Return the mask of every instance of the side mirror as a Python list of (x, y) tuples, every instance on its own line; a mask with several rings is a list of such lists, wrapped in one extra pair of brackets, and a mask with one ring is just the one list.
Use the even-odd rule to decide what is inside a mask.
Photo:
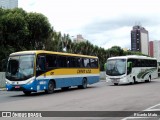
[(128, 68), (132, 68), (132, 62), (128, 62), (127, 65)]
[(104, 69), (106, 72), (107, 64), (108, 63), (105, 63), (104, 65)]

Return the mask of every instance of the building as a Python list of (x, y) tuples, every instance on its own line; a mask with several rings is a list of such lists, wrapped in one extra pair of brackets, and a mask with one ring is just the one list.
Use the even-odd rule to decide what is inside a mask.
[(156, 41), (150, 41), (149, 44), (149, 56), (157, 58), (157, 59), (160, 63), (160, 41), (154, 40)]
[(74, 42), (78, 43), (82, 42), (86, 42), (87, 40), (83, 38), (81, 34), (77, 35), (77, 36), (74, 40)]
[(142, 53), (146, 55), (150, 54), (149, 53), (149, 37), (148, 32), (145, 28), (138, 25), (132, 27), (134, 28), (131, 30), (131, 51), (141, 52)]
[(18, 0), (0, 0), (0, 7), (4, 8), (5, 9), (12, 9), (18, 7)]
[(127, 48), (123, 48), (122, 47), (123, 51), (129, 51), (129, 49)]

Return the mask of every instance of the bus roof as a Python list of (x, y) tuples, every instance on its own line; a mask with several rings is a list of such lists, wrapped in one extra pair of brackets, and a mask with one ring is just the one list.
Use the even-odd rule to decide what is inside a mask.
[(115, 59), (127, 59), (131, 58), (138, 59), (147, 59), (158, 60), (155, 58), (145, 56), (135, 55), (128, 55), (126, 56), (120, 56), (112, 57), (108, 58), (108, 60)]
[(54, 54), (61, 55), (70, 56), (74, 56), (77, 57), (75, 56), (79, 57), (77, 56), (81, 57), (94, 58), (99, 58), (95, 56), (84, 55), (78, 54), (67, 53), (59, 52), (50, 51), (40, 50), (30, 50), (28, 51), (23, 51), (12, 53), (11, 52), (10, 56), (22, 55), (31, 54), (37, 54), (35, 55), (43, 53), (46, 54)]

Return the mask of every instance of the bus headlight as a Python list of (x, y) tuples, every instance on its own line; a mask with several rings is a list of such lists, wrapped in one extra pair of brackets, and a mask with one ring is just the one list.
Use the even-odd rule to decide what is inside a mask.
[(6, 84), (12, 84), (12, 82), (7, 79), (6, 80)]
[(6, 84), (10, 84), (10, 83), (6, 81)]

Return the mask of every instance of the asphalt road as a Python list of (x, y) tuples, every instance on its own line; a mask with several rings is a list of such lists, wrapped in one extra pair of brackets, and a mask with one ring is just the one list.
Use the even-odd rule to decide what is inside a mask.
[[(89, 85), (87, 89), (79, 89), (75, 87), (68, 90), (67, 91), (57, 90), (52, 94), (46, 94), (42, 92), (40, 93), (34, 93), (29, 96), (25, 96), (22, 92), (16, 92), (0, 91), (0, 111), (135, 111), (152, 110), (156, 110), (160, 111), (160, 79), (156, 79), (149, 83), (142, 83), (130, 85), (123, 85), (115, 86), (109, 85), (104, 81), (91, 85)], [(121, 117), (121, 118), (112, 116), (114, 117), (112, 118), (106, 118), (100, 117), (92, 118), (88, 117), (78, 118), (75, 119), (85, 119), (90, 120), (95, 119), (102, 120), (100, 119), (107, 120), (117, 120), (121, 119), (125, 120), (129, 120), (132, 118)], [(56, 118), (59, 120), (63, 120), (64, 118)], [(70, 120), (72, 118), (65, 118), (65, 119)], [(47, 118), (50, 119), (52, 118)]]

